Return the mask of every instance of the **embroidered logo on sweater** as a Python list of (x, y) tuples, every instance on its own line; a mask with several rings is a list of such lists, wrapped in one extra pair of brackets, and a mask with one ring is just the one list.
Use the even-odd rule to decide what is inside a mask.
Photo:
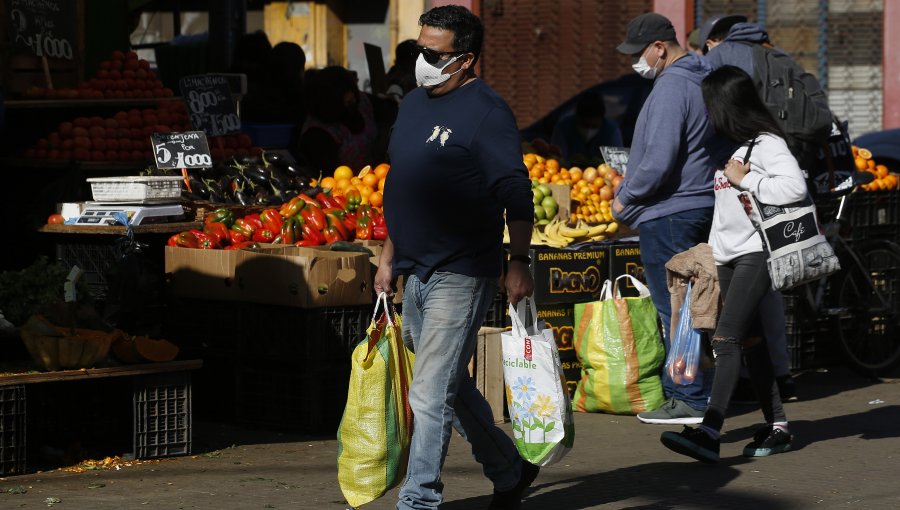
[(442, 126), (434, 126), (433, 131), (431, 135), (426, 141), (426, 143), (430, 143), (437, 140), (443, 148), (450, 136), (452, 130), (446, 127)]

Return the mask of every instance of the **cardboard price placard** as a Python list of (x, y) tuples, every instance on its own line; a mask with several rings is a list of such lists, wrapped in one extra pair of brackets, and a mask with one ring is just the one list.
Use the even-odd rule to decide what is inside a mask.
[(76, 2), (69, 0), (8, 0), (12, 43), (16, 49), (40, 57), (59, 58), (73, 60), (73, 45), (76, 39), (75, 23), (76, 19)]
[(627, 165), (630, 151), (629, 148), (605, 146), (601, 146), (600, 149), (602, 157), (606, 163), (616, 169), (620, 174), (624, 176), (627, 170)]
[(151, 137), (157, 168), (203, 168), (212, 166), (212, 160), (205, 133), (201, 131), (191, 131), (178, 133), (153, 133)]
[(228, 78), (224, 75), (209, 74), (183, 77), (179, 83), (180, 91), (188, 109), (191, 124), (194, 129), (204, 131), (211, 136), (217, 136), (239, 131), (241, 126), (231, 94)]

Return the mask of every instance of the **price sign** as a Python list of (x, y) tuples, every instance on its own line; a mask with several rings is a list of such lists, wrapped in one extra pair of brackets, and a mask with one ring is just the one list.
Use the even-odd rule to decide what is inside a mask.
[(183, 77), (179, 82), (181, 94), (188, 108), (192, 127), (197, 130), (202, 130), (212, 136), (217, 136), (239, 131), (241, 126), (239, 117), (236, 112), (227, 77), (223, 75), (208, 74)]
[(205, 132), (200, 131), (191, 131), (178, 133), (153, 133), (151, 137), (157, 168), (203, 168), (212, 166), (212, 161)]
[(73, 60), (73, 43), (76, 39), (75, 27), (76, 13), (76, 2), (69, 0), (9, 0), (9, 11), (13, 44), (16, 49), (40, 57), (59, 58)]
[(607, 164), (617, 169), (620, 174), (624, 176), (627, 170), (627, 165), (630, 151), (629, 148), (605, 146), (601, 146), (600, 149), (602, 157)]

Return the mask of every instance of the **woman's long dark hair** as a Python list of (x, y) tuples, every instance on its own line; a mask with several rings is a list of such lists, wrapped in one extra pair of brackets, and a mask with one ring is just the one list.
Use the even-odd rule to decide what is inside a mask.
[(702, 92), (711, 123), (716, 132), (735, 142), (742, 143), (755, 138), (764, 131), (786, 138), (783, 132), (761, 100), (750, 76), (740, 68), (726, 65), (710, 73), (702, 82)]

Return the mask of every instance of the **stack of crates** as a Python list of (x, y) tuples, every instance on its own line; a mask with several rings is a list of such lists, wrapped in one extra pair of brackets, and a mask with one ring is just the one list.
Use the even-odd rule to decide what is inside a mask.
[(26, 425), (25, 402), (25, 387), (21, 385), (13, 385), (9, 386), (0, 386), (0, 476), (18, 475), (24, 473), (26, 456), (25, 447), (25, 429)]
[(190, 372), (176, 372), (143, 376), (134, 381), (134, 456), (139, 459), (147, 459), (186, 455), (190, 455), (192, 441), (191, 376)]

